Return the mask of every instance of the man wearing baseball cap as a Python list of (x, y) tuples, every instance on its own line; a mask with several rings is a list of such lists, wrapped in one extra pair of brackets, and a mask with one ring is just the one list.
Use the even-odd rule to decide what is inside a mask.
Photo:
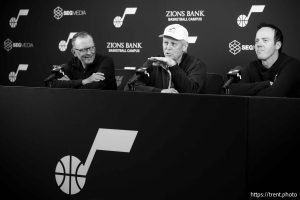
[(186, 28), (179, 24), (173, 24), (166, 27), (163, 34), (158, 36), (163, 38), (162, 39), (163, 52), (164, 56), (158, 57), (150, 57), (143, 65), (144, 72), (134, 83), (134, 90), (139, 91), (157, 92), (166, 93), (201, 93), (204, 87), (205, 81), (206, 67), (204, 63), (199, 59), (187, 54), (187, 51), (189, 43), (189, 36)]

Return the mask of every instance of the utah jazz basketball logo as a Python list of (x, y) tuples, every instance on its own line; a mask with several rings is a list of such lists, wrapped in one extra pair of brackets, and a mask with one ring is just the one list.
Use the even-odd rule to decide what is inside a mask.
[(131, 8), (126, 8), (124, 12), (122, 17), (120, 16), (116, 16), (113, 21), (113, 23), (116, 28), (120, 28), (122, 25), (126, 15), (134, 15), (136, 13), (137, 7), (133, 7)]
[(19, 71), (27, 71), (28, 65), (29, 64), (19, 64), (18, 68), (17, 68), (16, 72), (12, 71), (9, 73), (9, 81), (13, 83), (14, 82), (18, 79), (17, 78)]
[(12, 27), (10, 28), (14, 28), (16, 27), (20, 16), (27, 16), (29, 12), (29, 9), (20, 9), (18, 14), (16, 18), (14, 17), (11, 18), (9, 22), (9, 25)]
[(96, 136), (85, 163), (81, 162), (79, 159), (72, 155), (68, 155), (62, 158), (57, 164), (55, 171), (55, 176), (56, 182), (58, 186), (64, 193), (72, 195), (77, 193), (81, 191), (85, 184), (86, 180), (86, 176), (92, 161), (97, 150), (109, 151), (122, 152), (129, 153), (136, 137), (138, 131), (128, 130), (105, 129), (99, 128)]
[(77, 32), (70, 32), (68, 37), (67, 41), (63, 40), (60, 41), (58, 46), (60, 51), (66, 51), (66, 50), (68, 46), (69, 41), (70, 41)]
[(248, 23), (249, 20), (252, 13), (259, 13), (263, 12), (263, 11), (265, 7), (265, 5), (252, 5), (252, 6), (247, 16), (243, 14), (238, 17), (237, 20), (237, 24), (241, 27), (245, 27)]

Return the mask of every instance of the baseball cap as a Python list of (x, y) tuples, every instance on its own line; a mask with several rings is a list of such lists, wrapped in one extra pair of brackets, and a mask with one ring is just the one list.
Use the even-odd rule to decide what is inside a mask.
[(159, 37), (163, 37), (166, 36), (171, 37), (177, 40), (184, 40), (188, 42), (189, 40), (188, 32), (186, 28), (179, 24), (172, 24), (168, 26), (165, 29), (163, 34), (159, 35)]

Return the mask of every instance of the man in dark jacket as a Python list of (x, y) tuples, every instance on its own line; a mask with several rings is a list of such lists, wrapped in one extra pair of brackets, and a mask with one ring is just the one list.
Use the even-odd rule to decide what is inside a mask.
[(68, 63), (58, 70), (60, 73), (53, 79), (48, 81), (48, 85), (51, 87), (68, 88), (83, 88), (92, 89), (113, 90), (117, 89), (115, 77), (114, 64), (112, 58), (102, 55), (96, 53), (96, 48), (92, 37), (89, 33), (85, 32), (78, 32), (73, 36), (72, 41), (72, 52), (74, 56)]
[(206, 69), (205, 64), (199, 59), (187, 54), (187, 51), (189, 39), (188, 32), (186, 28), (178, 24), (173, 24), (166, 27), (163, 34), (158, 37), (163, 37), (163, 50), (164, 56), (160, 57), (150, 57), (143, 65), (144, 72), (134, 83), (134, 89), (137, 91), (158, 92), (165, 93), (201, 93), (205, 85)]
[(300, 62), (296, 59), (289, 56), (281, 52), (283, 44), (283, 35), (280, 29), (274, 25), (263, 23), (258, 26), (255, 41), (255, 51), (258, 59), (252, 62), (245, 68), (241, 70), (241, 80), (237, 83), (230, 85), (230, 94), (238, 95), (259, 96), (286, 97), (300, 97)]

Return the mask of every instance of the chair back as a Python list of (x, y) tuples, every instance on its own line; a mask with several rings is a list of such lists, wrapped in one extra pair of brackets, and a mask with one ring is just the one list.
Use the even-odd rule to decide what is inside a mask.
[(117, 90), (124, 90), (125, 87), (130, 78), (135, 74), (135, 70), (119, 69), (115, 69), (115, 77), (117, 85)]
[(207, 73), (206, 76), (206, 82), (205, 87), (203, 93), (206, 94), (223, 94), (224, 92), (222, 87), (224, 83), (224, 80), (222, 75), (214, 73)]

